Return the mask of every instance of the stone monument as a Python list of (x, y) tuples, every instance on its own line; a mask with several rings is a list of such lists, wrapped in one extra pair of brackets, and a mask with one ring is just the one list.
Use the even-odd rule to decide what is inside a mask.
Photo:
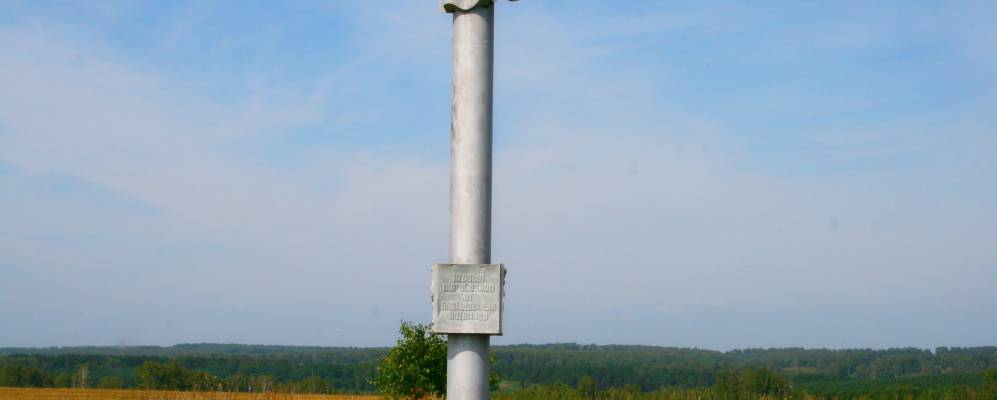
[(450, 208), (450, 264), (437, 264), (432, 269), (433, 331), (447, 334), (447, 400), (484, 400), (489, 398), (489, 335), (502, 334), (502, 303), (505, 269), (501, 264), (491, 264), (492, 115), (493, 89), (494, 20), (495, 0), (444, 0), (439, 4), (444, 12), (452, 14), (453, 24)]

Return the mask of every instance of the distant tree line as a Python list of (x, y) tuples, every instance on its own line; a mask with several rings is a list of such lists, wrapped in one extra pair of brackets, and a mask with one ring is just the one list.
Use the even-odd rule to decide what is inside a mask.
[[(500, 395), (554, 390), (608, 398), (625, 393), (692, 394), (708, 390), (712, 395), (743, 384), (738, 371), (768, 371), (790, 383), (792, 396), (819, 395), (854, 398), (871, 393), (905, 393), (901, 398), (955, 390), (973, 391), (974, 396), (982, 393), (987, 369), (997, 369), (997, 347), (870, 350), (747, 349), (726, 352), (645, 346), (605, 346), (570, 344), (493, 346), (496, 361), (492, 368), (502, 379)], [(90, 347), (27, 349), (0, 348), (0, 386), (35, 387), (90, 387), (244, 391), (280, 391), (302, 393), (369, 393), (377, 390), (370, 382), (381, 359), (388, 353), (388, 348), (339, 348), (213, 344), (193, 344), (168, 347)], [(951, 395), (952, 400), (981, 398)]]
[(568, 344), (497, 346), (493, 349), (497, 359), (494, 369), (507, 382), (518, 382), (522, 386), (563, 383), (574, 387), (583, 376), (595, 377), (598, 388), (622, 387), (634, 384), (644, 392), (664, 388), (684, 388), (707, 387), (715, 383), (719, 372), (750, 368), (770, 370), (789, 377), (794, 384), (816, 390), (840, 382), (886, 381), (917, 377), (957, 377), (939, 382), (958, 384), (958, 376), (969, 374), (969, 379), (977, 379), (983, 371), (997, 367), (997, 347), (953, 348), (940, 347), (933, 351), (911, 348), (879, 350), (865, 349), (838, 350), (790, 348), (778, 349), (753, 349), (722, 352), (704, 350), (647, 346), (607, 346)]
[(591, 378), (583, 378), (576, 388), (562, 383), (533, 386), (524, 389), (500, 391), (493, 398), (497, 400), (707, 400), (848, 400), (852, 399), (869, 400), (990, 400), (997, 399), (997, 370), (990, 370), (983, 375), (983, 381), (978, 385), (969, 385), (934, 388), (922, 388), (900, 384), (885, 385), (880, 389), (851, 394), (831, 394), (815, 393), (794, 388), (788, 379), (772, 372), (762, 369), (747, 368), (742, 370), (725, 372), (718, 375), (715, 384), (709, 387), (684, 389), (668, 388), (644, 392), (635, 385), (597, 389), (590, 385)]
[(181, 354), (171, 358), (166, 354), (153, 356), (141, 355), (60, 354), (52, 351), (24, 354), (0, 355), (0, 386), (21, 387), (139, 388), (173, 390), (216, 390), (250, 392), (279, 391), (302, 393), (367, 393), (375, 391), (369, 381), (378, 359), (385, 353), (385, 349), (353, 349), (320, 354), (272, 353), (261, 355), (218, 353)]
[[(165, 362), (147, 361), (135, 369), (135, 384), (126, 383), (125, 378), (120, 376), (104, 376), (95, 383), (87, 380), (86, 375), (81, 375), (78, 371), (73, 377), (65, 373), (53, 374), (37, 368), (13, 364), (0, 367), (0, 387), (34, 387), (38, 388), (53, 387), (97, 388), (133, 388), (153, 390), (190, 391), (263, 392), (274, 392), (324, 394), (337, 392), (327, 380), (314, 375), (298, 380), (286, 380), (280, 381), (269, 375), (248, 375), (236, 374), (221, 378), (207, 373), (182, 367), (176, 360)], [(79, 371), (87, 371), (87, 366), (83, 365)]]

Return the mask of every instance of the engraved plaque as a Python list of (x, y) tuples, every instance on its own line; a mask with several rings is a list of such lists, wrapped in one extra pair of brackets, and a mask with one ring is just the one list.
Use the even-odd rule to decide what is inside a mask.
[(505, 269), (502, 264), (434, 264), (432, 270), (433, 332), (441, 333), (502, 335), (502, 304)]

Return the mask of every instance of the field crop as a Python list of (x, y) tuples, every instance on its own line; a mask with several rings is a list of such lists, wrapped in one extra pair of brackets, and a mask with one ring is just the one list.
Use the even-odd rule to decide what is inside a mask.
[(83, 389), (16, 388), (0, 388), (0, 400), (378, 400), (379, 396), (369, 395), (322, 395), (279, 393), (240, 393), (218, 392), (187, 392), (165, 391), (127, 390)]

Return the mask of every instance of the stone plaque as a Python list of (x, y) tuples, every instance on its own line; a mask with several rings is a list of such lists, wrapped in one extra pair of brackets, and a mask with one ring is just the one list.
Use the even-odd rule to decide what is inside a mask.
[(434, 264), (432, 270), (433, 331), (439, 333), (448, 333), (502, 335), (502, 305), (505, 270), (503, 264)]

